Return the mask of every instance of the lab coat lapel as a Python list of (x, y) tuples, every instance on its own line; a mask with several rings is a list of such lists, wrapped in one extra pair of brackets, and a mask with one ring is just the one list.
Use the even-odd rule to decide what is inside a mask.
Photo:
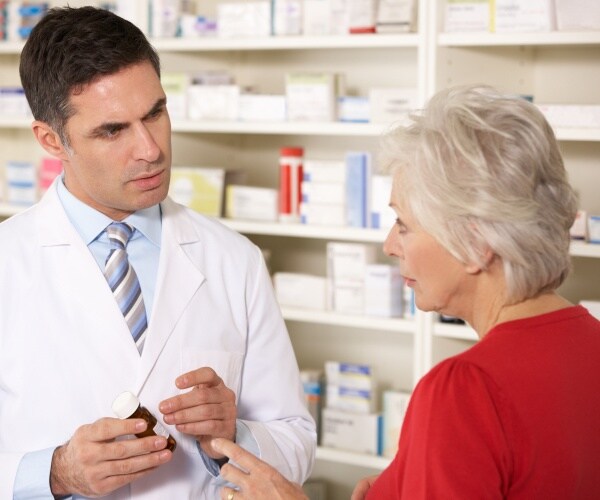
[(162, 214), (162, 229), (160, 258), (155, 297), (147, 335), (142, 355), (142, 368), (137, 386), (137, 393), (140, 393), (160, 354), (173, 332), (179, 319), (188, 307), (191, 300), (205, 280), (204, 276), (197, 266), (188, 256), (189, 250), (201, 244), (198, 234), (194, 228), (194, 224), (186, 224), (187, 215), (184, 208), (167, 199), (161, 204)]
[[(81, 330), (73, 333), (86, 336), (86, 342), (91, 352), (103, 359), (110, 359), (115, 365), (132, 368), (121, 372), (115, 379), (134, 381), (139, 367), (139, 355), (130, 335), (127, 325), (93, 256), (69, 220), (59, 200), (54, 185), (40, 202), (38, 208), (38, 232), (40, 239), (42, 267), (49, 283), (56, 283), (54, 288), (58, 303), (68, 303), (71, 307), (71, 312), (81, 325)], [(102, 318), (101, 326), (92, 319), (95, 317)]]

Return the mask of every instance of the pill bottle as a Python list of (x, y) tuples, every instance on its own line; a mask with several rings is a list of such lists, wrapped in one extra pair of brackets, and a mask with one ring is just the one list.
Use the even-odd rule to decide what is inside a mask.
[(121, 419), (140, 418), (146, 421), (147, 427), (145, 431), (135, 434), (138, 437), (145, 437), (157, 435), (167, 438), (167, 448), (173, 453), (176, 447), (176, 441), (169, 433), (165, 427), (152, 415), (148, 409), (140, 404), (139, 400), (133, 393), (126, 391), (119, 395), (114, 401), (112, 407), (114, 413)]
[(303, 177), (303, 148), (299, 147), (282, 147), (280, 151), (279, 163), (280, 167), (279, 211), (279, 218), (280, 222), (300, 222), (300, 204), (302, 197), (301, 188)]

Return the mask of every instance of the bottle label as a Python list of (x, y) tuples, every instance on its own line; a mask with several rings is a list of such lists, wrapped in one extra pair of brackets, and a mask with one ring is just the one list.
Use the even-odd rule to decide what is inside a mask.
[(158, 435), (167, 438), (169, 437), (169, 433), (165, 427), (159, 422), (156, 422), (158, 423), (154, 426), (153, 431)]

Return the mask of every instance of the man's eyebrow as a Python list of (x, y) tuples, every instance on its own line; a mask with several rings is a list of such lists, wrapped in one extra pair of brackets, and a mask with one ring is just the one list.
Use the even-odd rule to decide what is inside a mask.
[(167, 102), (166, 98), (159, 98), (155, 103), (148, 113), (142, 118), (142, 120), (146, 119), (152, 116), (157, 112), (162, 109), (166, 107), (166, 102)]
[[(103, 135), (107, 132), (115, 132), (126, 128), (131, 124), (128, 122), (105, 122), (92, 129), (89, 136), (99, 136)], [(142, 118), (143, 121), (151, 117), (157, 112), (166, 106), (166, 98), (161, 98), (156, 101), (152, 107)]]

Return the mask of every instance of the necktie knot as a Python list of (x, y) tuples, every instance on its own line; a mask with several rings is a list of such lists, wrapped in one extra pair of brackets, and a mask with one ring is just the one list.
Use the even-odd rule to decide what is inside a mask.
[(121, 249), (125, 249), (129, 240), (133, 234), (134, 228), (127, 223), (119, 222), (113, 222), (107, 226), (106, 230), (109, 240), (113, 245)]

